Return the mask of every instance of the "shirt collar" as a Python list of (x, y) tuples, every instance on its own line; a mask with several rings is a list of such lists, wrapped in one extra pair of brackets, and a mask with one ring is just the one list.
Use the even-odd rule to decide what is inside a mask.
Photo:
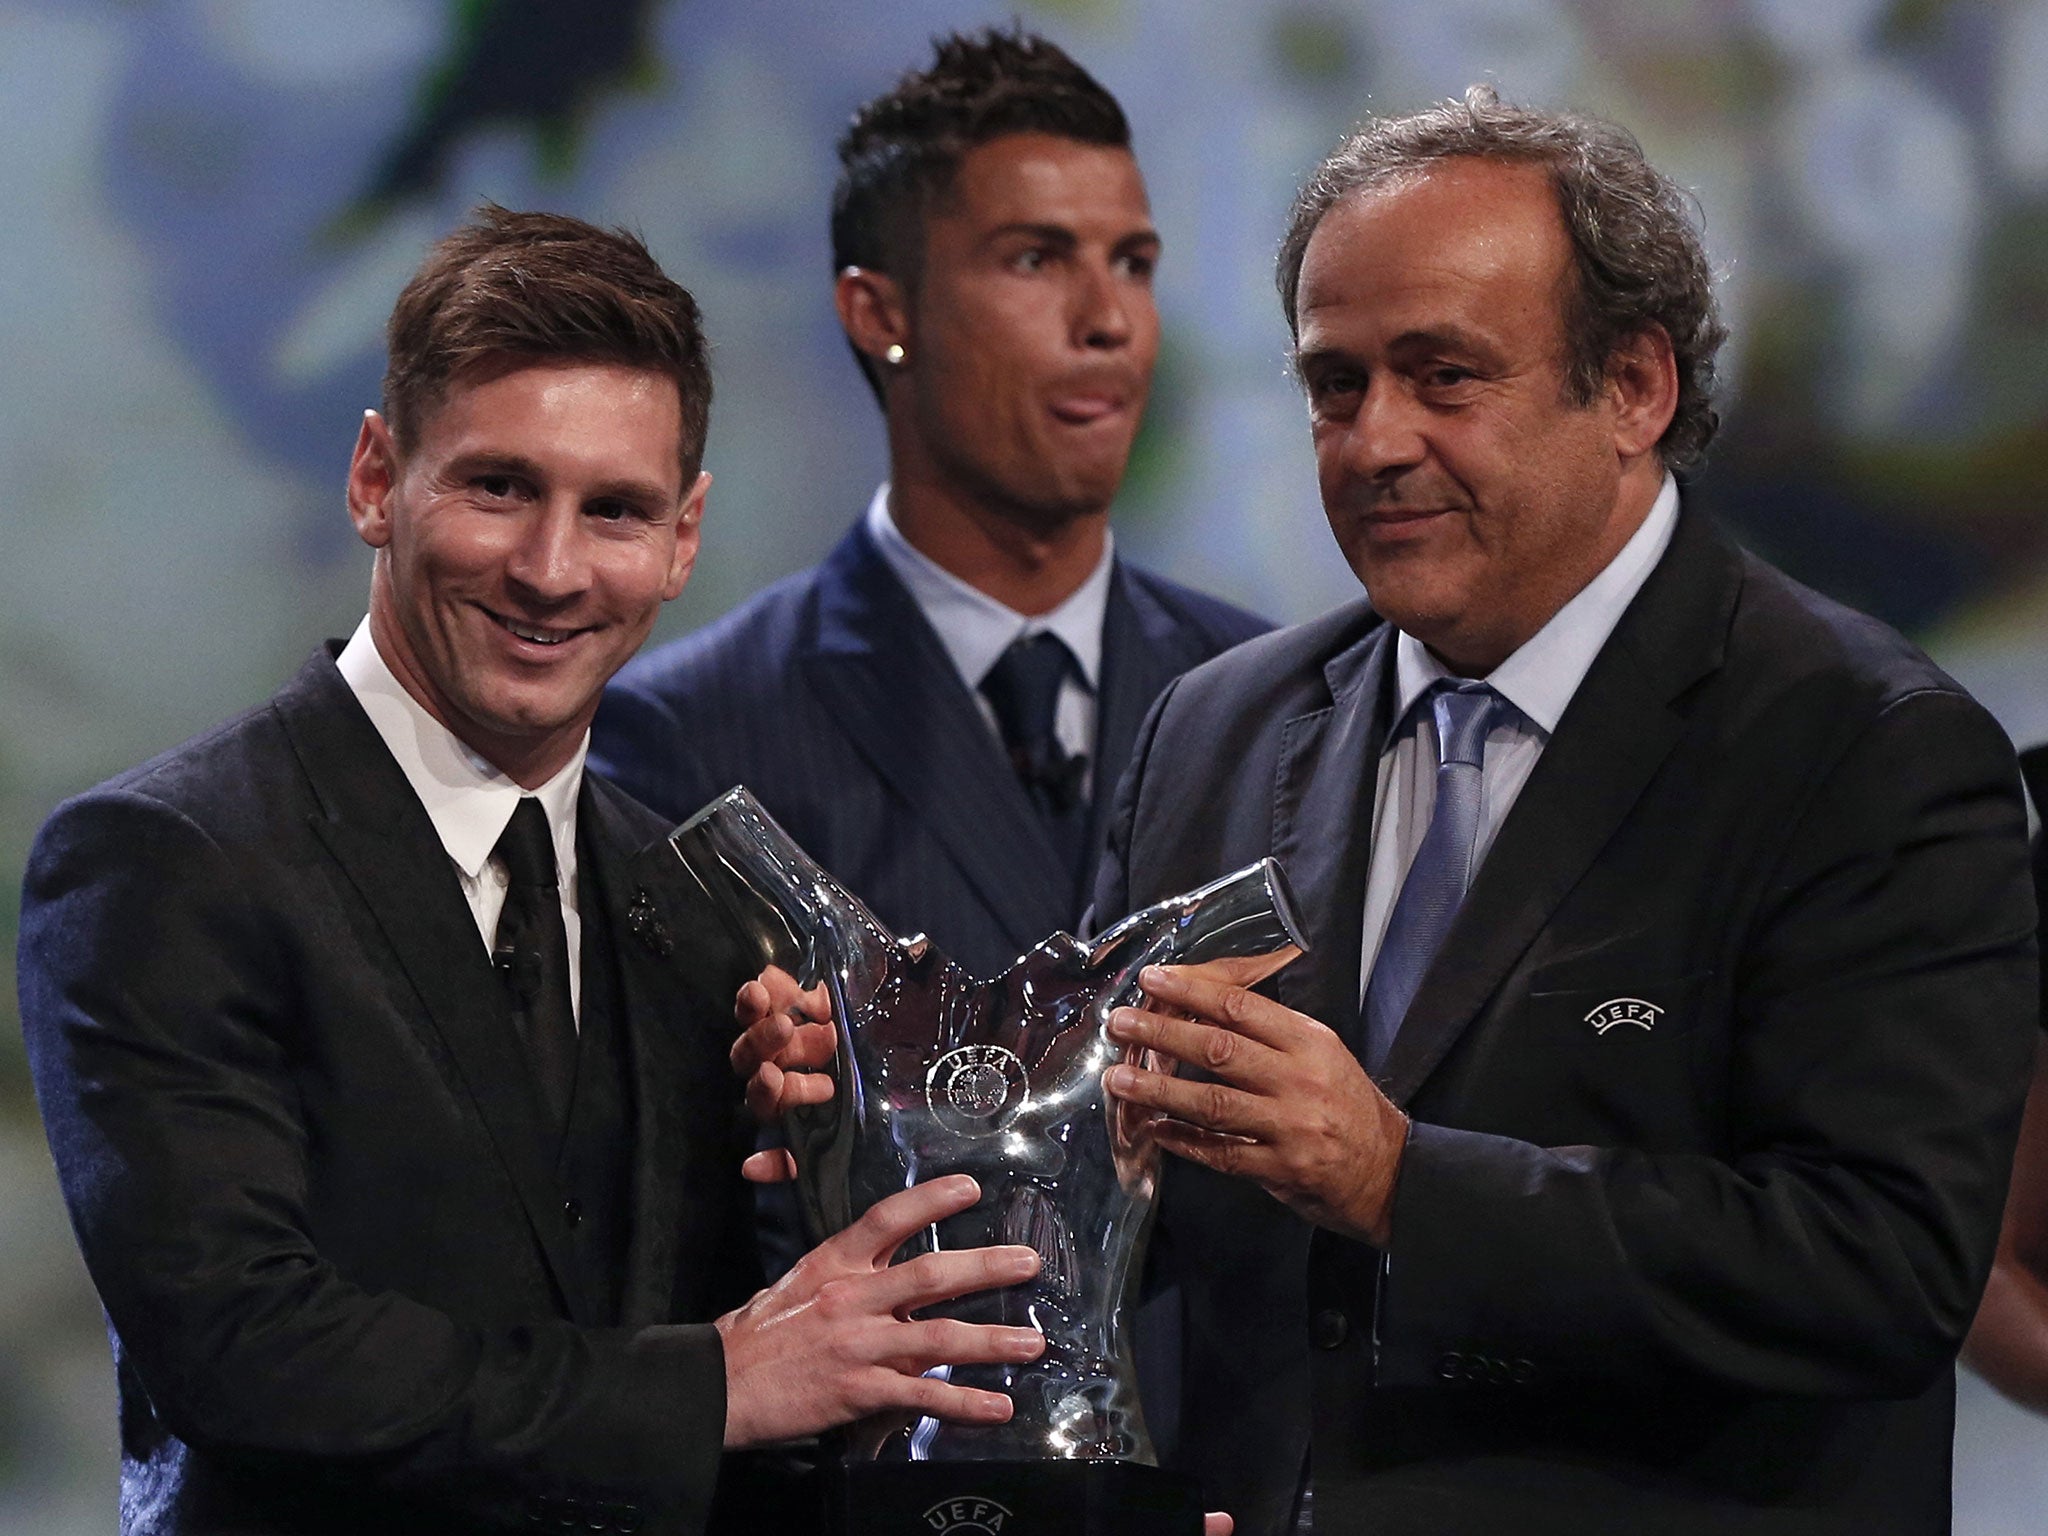
[[(1611, 562), (1484, 680), (1547, 737), (1553, 730), (1618, 621), (1667, 549), (1676, 524), (1679, 500), (1676, 482), (1669, 473), (1643, 522)], [(1389, 747), (1414, 703), (1435, 682), (1453, 676), (1421, 642), (1401, 631), (1396, 638), (1396, 730), (1388, 732)]]
[[(469, 879), (477, 879), (526, 790), (472, 750), (422, 706), (399, 682), (375, 645), (366, 616), (336, 661), (339, 669), (426, 810), (448, 854)], [(566, 871), (574, 868), (575, 812), (588, 744), (587, 735), (568, 764), (532, 793), (541, 801), (555, 844), (557, 868)]]
[(1073, 655), (1088, 689), (1096, 690), (1100, 671), (1103, 633), (1113, 561), (1113, 538), (1106, 533), (1100, 560), (1080, 587), (1052, 611), (1034, 617), (1020, 614), (952, 574), (912, 546), (899, 531), (888, 506), (890, 487), (886, 482), (875, 492), (866, 515), (866, 528), (882, 557), (910, 592), (969, 687), (975, 689), (999, 657), (1015, 641), (1043, 632), (1055, 633)]

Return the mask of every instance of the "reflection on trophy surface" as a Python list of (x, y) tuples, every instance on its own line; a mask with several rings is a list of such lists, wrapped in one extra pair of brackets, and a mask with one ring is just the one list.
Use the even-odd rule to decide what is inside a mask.
[(1002, 1426), (960, 1427), (925, 1419), (887, 1444), (884, 1460), (1155, 1459), (1138, 1404), (1122, 1321), (1127, 1290), (1136, 1283), (1160, 1159), (1140, 1114), (1107, 1102), (1101, 1076), (1123, 1053), (1104, 1033), (1110, 1010), (1139, 1001), (1138, 975), (1145, 965), (1266, 956), (1268, 976), (1304, 949), (1281, 869), (1270, 859), (1126, 918), (1091, 943), (1055, 933), (991, 980), (971, 978), (920, 935), (898, 939), (802, 851), (742, 787), (718, 799), (675, 833), (671, 843), (760, 966), (779, 965), (807, 989), (822, 987), (837, 1034), (833, 1099), (785, 1118), (805, 1223), (814, 1242), (840, 1231), (884, 1196), (924, 1179), (965, 1171), (981, 1184), (980, 1202), (926, 1234), (905, 1252), (1023, 1242), (1039, 1251), (1043, 1267), (1031, 1282), (931, 1309), (967, 1321), (1037, 1326), (1048, 1346), (1032, 1363), (953, 1368), (952, 1380), (1009, 1393), (1016, 1411)]

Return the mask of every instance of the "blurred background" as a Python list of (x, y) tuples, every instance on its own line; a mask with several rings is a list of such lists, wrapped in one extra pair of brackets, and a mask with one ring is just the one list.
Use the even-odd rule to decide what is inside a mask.
[[(1063, 43), (1123, 100), (1167, 247), (1158, 282), (1166, 338), (1149, 420), (1119, 512), (1118, 538), (1155, 566), (1287, 621), (1309, 616), (1356, 591), (1319, 515), (1304, 415), (1287, 375), (1270, 259), (1296, 182), (1358, 115), (1414, 107), (1489, 77), (1512, 99), (1577, 106), (1622, 120), (1699, 200), (1731, 327), (1723, 437), (1689, 493), (1802, 580), (1903, 627), (1985, 700), (2022, 745), (2048, 733), (2048, 0), (1019, 0), (1015, 7), (956, 0), (127, 0), (0, 0), (0, 911), (11, 979), (17, 877), (36, 826), (56, 801), (266, 696), (323, 636), (347, 634), (362, 610), (369, 561), (346, 524), (340, 486), (361, 409), (376, 402), (384, 314), (427, 243), (482, 197), (633, 226), (702, 302), (716, 347), (712, 501), (698, 573), (659, 633), (681, 633), (820, 554), (864, 504), (883, 467), (879, 423), (831, 318), (826, 220), (835, 138), (854, 106), (927, 57), (932, 33), (1017, 18)], [(23, 1063), (9, 980), (0, 1037), (0, 1530), (60, 1536), (115, 1528), (115, 1431), (105, 1335), (57, 1199)], [(1957, 1529), (1969, 1536), (2039, 1531), (2048, 1499), (2048, 1431), (1965, 1375), (1957, 1452)]]

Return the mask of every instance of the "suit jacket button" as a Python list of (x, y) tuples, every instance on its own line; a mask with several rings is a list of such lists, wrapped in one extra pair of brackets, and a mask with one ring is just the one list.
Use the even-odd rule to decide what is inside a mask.
[(1511, 1380), (1518, 1385), (1532, 1383), (1538, 1374), (1535, 1364), (1526, 1358), (1517, 1358), (1510, 1363)]
[(1331, 1308), (1318, 1311), (1311, 1320), (1311, 1340), (1319, 1349), (1334, 1350), (1343, 1344), (1349, 1333), (1349, 1320), (1341, 1310)]
[(1457, 1381), (1464, 1375), (1465, 1365), (1463, 1356), (1457, 1352), (1445, 1352), (1439, 1359), (1436, 1365), (1436, 1373), (1440, 1379), (1447, 1381)]
[(583, 1218), (583, 1211), (579, 1200), (571, 1196), (565, 1203), (563, 1207), (563, 1215), (566, 1223), (572, 1230), (579, 1227)]

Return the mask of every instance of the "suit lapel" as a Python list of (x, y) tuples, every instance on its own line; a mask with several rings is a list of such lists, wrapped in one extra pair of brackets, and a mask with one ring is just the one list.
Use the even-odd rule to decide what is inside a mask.
[(1289, 877), (1317, 962), (1286, 968), (1278, 977), (1278, 998), (1286, 1005), (1329, 1024), (1349, 1040), (1355, 1034), (1365, 881), (1370, 854), (1375, 784), (1385, 731), (1393, 652), (1391, 627), (1381, 624), (1325, 665), (1332, 704), (1286, 722), (1276, 774), (1274, 853)]
[(1094, 776), (1090, 811), (1089, 848), (1099, 851), (1105, 839), (1119, 779), (1132, 754), (1139, 730), (1150, 706), (1173, 678), (1203, 660), (1205, 653), (1158, 600), (1133, 581), (1120, 560), (1114, 563), (1105, 615), (1098, 699)]
[(729, 1064), (733, 994), (755, 967), (666, 841), (625, 796), (600, 780), (585, 778), (584, 825), (616, 952), (634, 1124), (629, 1231), (621, 1317), (628, 1323), (691, 1320), (734, 1304), (762, 1284), (751, 1227), (752, 1194), (737, 1172), (756, 1135)]
[(2023, 781), (2038, 816), (2048, 822), (2048, 744), (2034, 746), (2018, 755)]
[(1701, 514), (1682, 514), (1671, 546), (1594, 661), (1505, 821), (1433, 965), (1426, 973), (1385, 1063), (1383, 1085), (1396, 1104), (1410, 1101), (1496, 990), (1635, 805), (1685, 729), (1679, 695), (1720, 664), (1740, 577), (1739, 555)]
[(560, 1214), (561, 1199), (530, 1068), (500, 1002), (500, 989), (449, 858), (416, 795), (327, 656), (316, 656), (274, 704), (323, 808), (308, 820), (376, 919), (448, 1055), (522, 1202), (542, 1255), (573, 1320), (595, 1320)]
[(819, 578), (815, 631), (797, 659), (819, 697), (860, 752), (909, 809), (910, 817), (935, 837), (1020, 950), (1072, 921), (1073, 893), (1067, 871), (943, 646), (909, 594), (873, 548), (863, 525), (857, 525), (824, 562)]
[(677, 1017), (687, 1009), (670, 961), (675, 939), (649, 904), (646, 879), (627, 857), (636, 840), (607, 785), (587, 775), (579, 806), (580, 855), (590, 861), (597, 897), (603, 904), (619, 981), (621, 1006), (615, 1022), (625, 1041), (633, 1129), (629, 1232), (621, 1314), (624, 1321), (659, 1321), (667, 1317), (677, 1267), (681, 1217), (676, 1196), (686, 1158), (679, 1086), (686, 1074), (674, 1062), (678, 1031), (690, 1021)]

